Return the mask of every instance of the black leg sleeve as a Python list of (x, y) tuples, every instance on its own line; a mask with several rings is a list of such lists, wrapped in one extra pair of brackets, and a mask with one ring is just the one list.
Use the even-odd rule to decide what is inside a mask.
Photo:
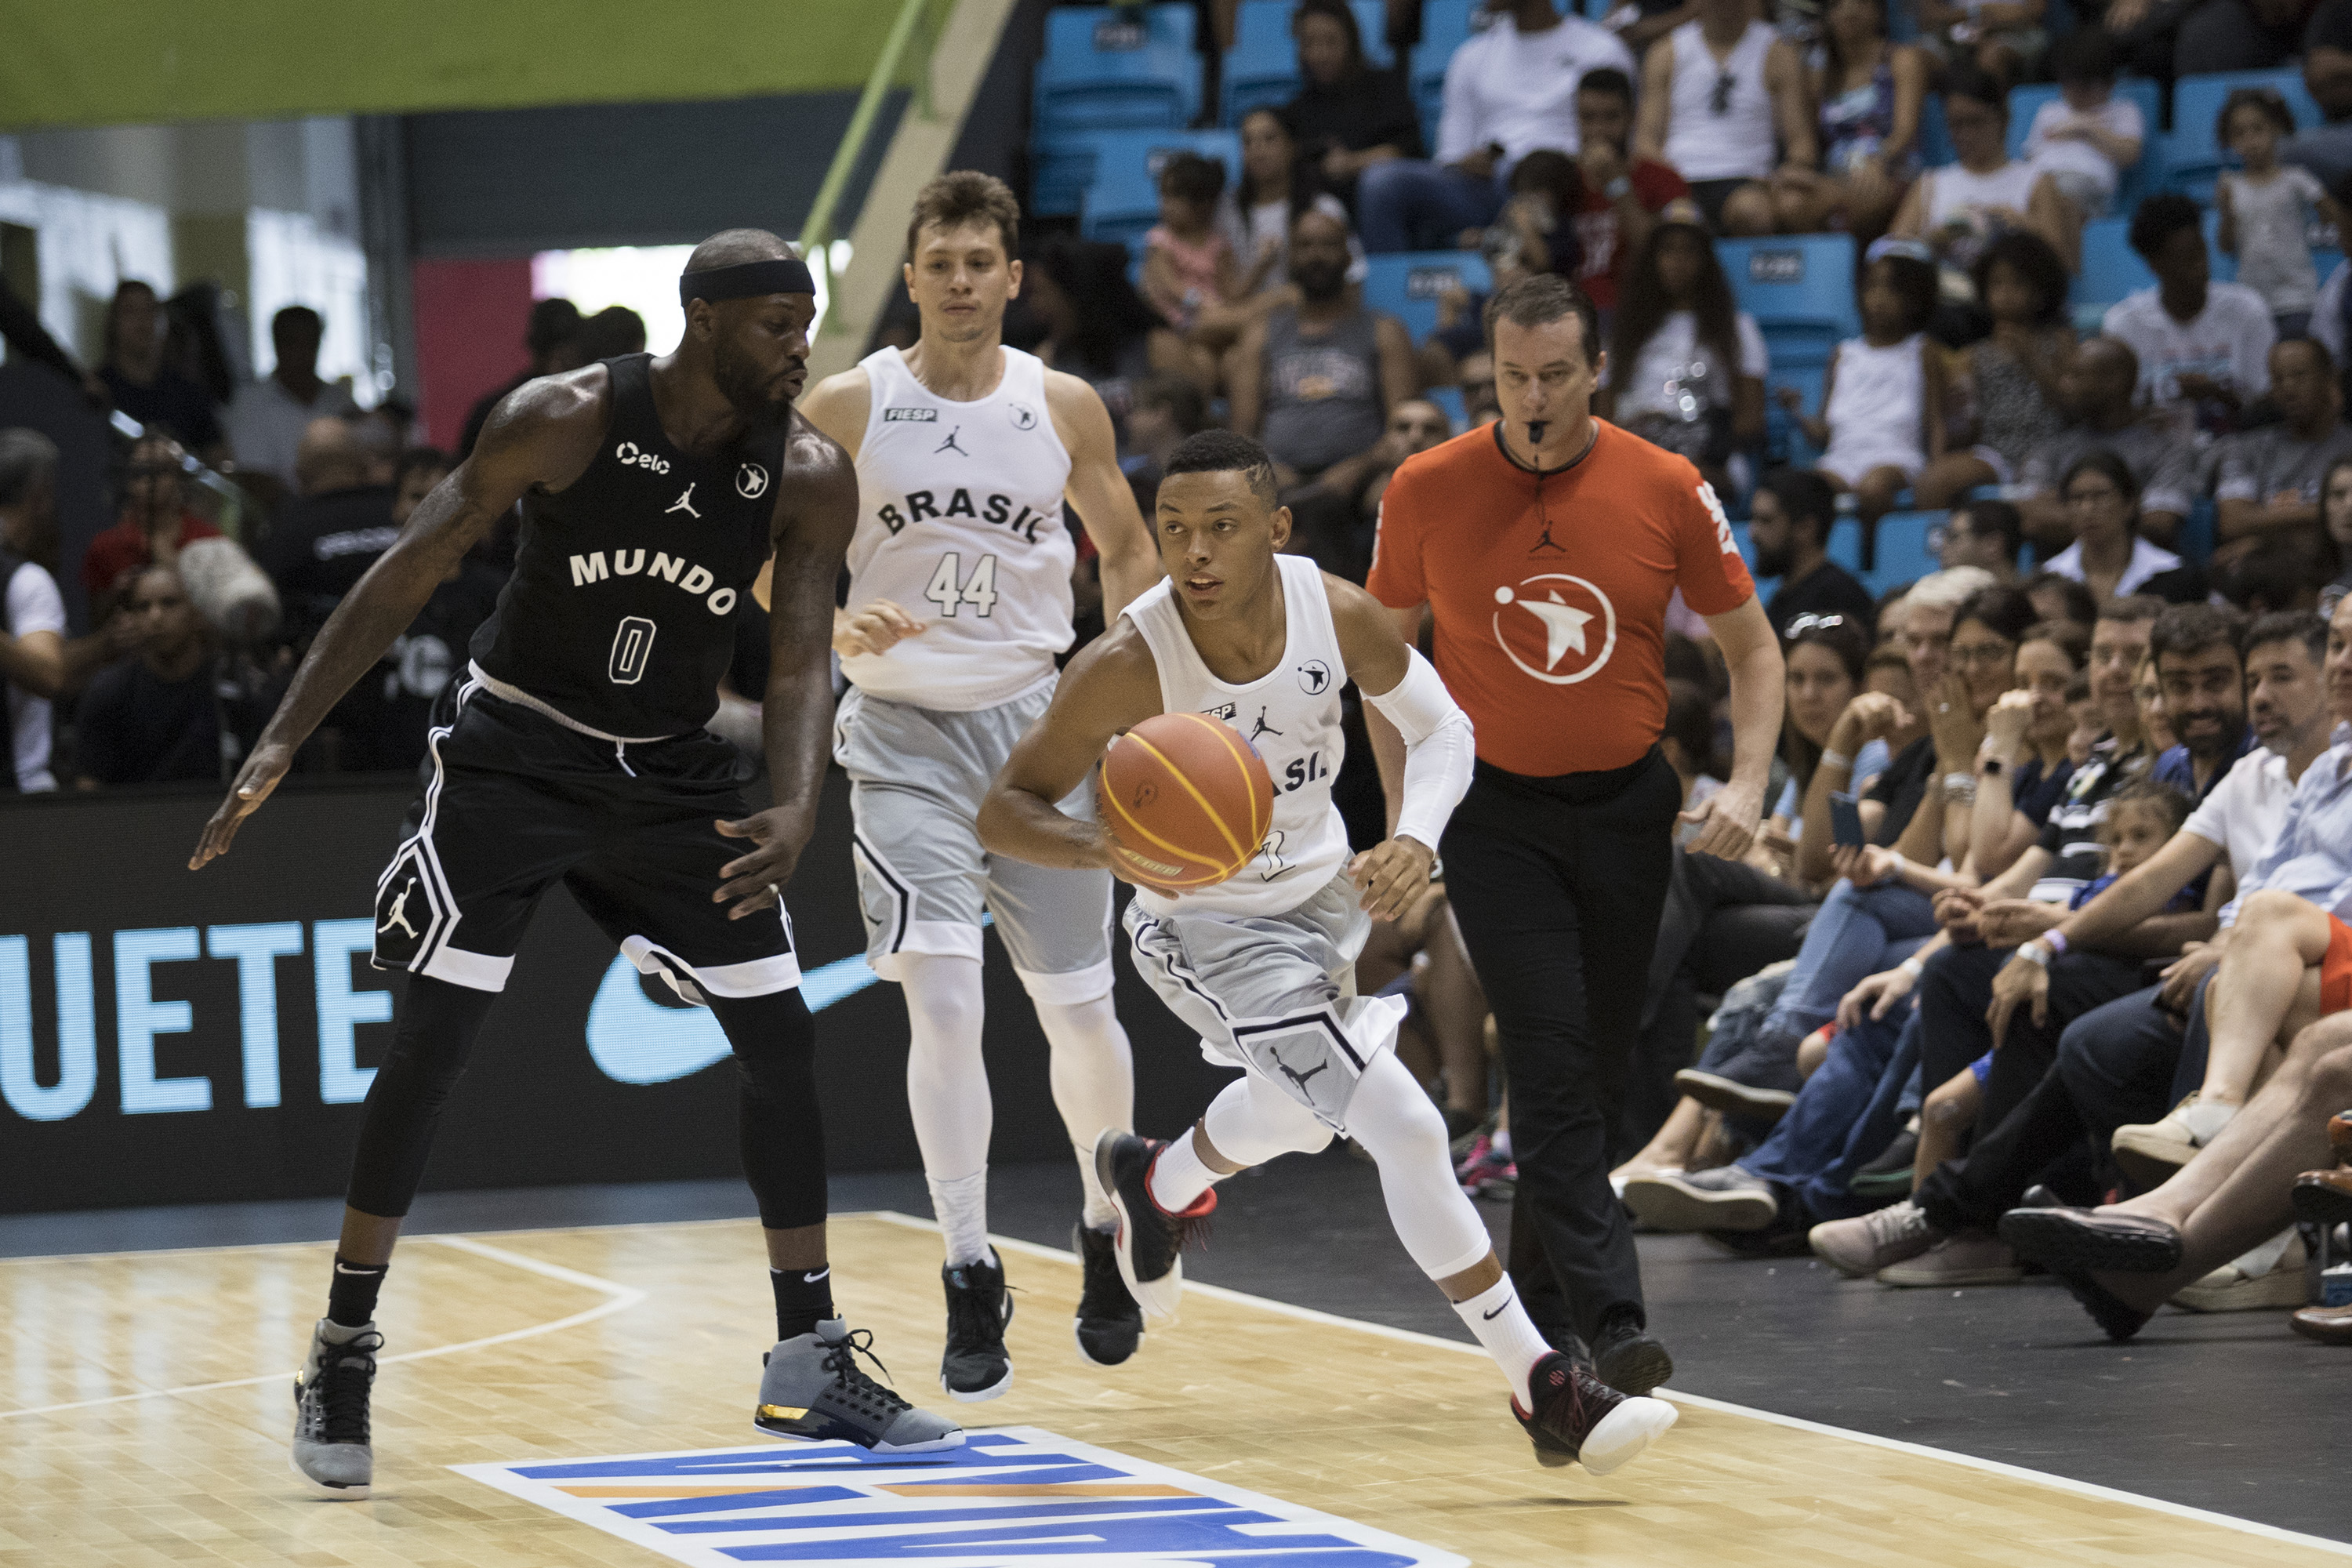
[(823, 1127), (814, 1068), (814, 1037), (813, 1020), (798, 989), (752, 997), (710, 997), (709, 1004), (730, 1039), (741, 1079), (740, 1129), (742, 1166), (767, 1229), (792, 1229), (822, 1223), (826, 1218), (827, 1196)]
[(405, 1216), (420, 1183), (441, 1110), (464, 1070), (478, 1031), (497, 994), (419, 975), (412, 975), (398, 1003), (393, 1047), (371, 1085), (347, 1196), (349, 1207), (386, 1219)]

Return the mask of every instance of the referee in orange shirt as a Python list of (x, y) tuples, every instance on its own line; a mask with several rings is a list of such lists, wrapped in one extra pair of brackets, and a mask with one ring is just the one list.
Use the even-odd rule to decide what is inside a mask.
[[(1485, 310), (1503, 418), (1405, 461), (1386, 490), (1369, 587), (1412, 642), (1432, 612), (1435, 666), (1476, 727), (1476, 773), (1441, 844), (1449, 899), (1495, 1016), (1507, 1068), (1517, 1183), (1509, 1270), (1531, 1315), (1559, 1346), (1580, 1338), (1604, 1383), (1643, 1394), (1672, 1373), (1666, 1348), (1648, 1331), (1633, 1237), (1607, 1177), (1668, 876), (1681, 788), (1657, 744), (1668, 706), (1663, 657), (1667, 605), (1675, 589), (1707, 623), (1729, 666), (1736, 743), (1731, 783), (1684, 820), (1702, 825), (1690, 850), (1737, 858), (1756, 833), (1782, 711), (1782, 658), (1717, 497), (1691, 463), (1591, 416), (1589, 404), (1603, 363), (1593, 305), (1572, 282), (1545, 273), (1499, 289)], [(1403, 748), (1395, 731), (1366, 711), (1391, 803), (1400, 798)]]

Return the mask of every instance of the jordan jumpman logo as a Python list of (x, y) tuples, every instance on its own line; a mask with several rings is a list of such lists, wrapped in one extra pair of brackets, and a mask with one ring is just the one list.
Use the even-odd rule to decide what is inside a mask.
[(1281, 1072), (1296, 1085), (1302, 1095), (1309, 1094), (1307, 1081), (1330, 1067), (1329, 1061), (1321, 1062), (1305, 1074), (1299, 1073), (1280, 1058), (1278, 1053), (1275, 1056), (1276, 1064)]
[(958, 443), (960, 426), (951, 428), (949, 434), (940, 446), (934, 449), (934, 454), (954, 449), (959, 455), (970, 456)]
[(697, 482), (691, 482), (674, 504), (665, 511), (665, 515), (683, 510), (690, 516), (699, 519), (700, 514), (691, 504), (691, 495)]
[(1262, 706), (1252, 732), (1248, 738), (1252, 742), (1262, 735), (1271, 734), (1280, 738), (1285, 733), (1266, 723), (1267, 706)]
[(404, 906), (410, 892), (414, 890), (416, 884), (416, 878), (413, 875), (401, 889), (391, 907), (388, 919), (377, 928), (379, 932), (386, 931), (396, 926), (403, 930), (414, 940), (421, 940), (420, 935), (409, 922), (404, 913)]

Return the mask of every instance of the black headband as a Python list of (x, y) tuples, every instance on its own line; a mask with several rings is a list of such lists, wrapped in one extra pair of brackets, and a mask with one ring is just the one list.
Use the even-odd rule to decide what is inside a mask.
[(808, 267), (800, 259), (782, 258), (687, 272), (680, 275), (679, 292), (682, 307), (698, 299), (713, 302), (782, 293), (814, 294), (814, 283)]

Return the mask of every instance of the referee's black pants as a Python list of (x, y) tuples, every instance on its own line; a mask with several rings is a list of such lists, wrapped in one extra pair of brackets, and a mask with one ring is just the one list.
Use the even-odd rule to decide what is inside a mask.
[(1638, 1264), (1632, 1231), (1609, 1181), (1621, 1109), (1670, 875), (1673, 823), (1682, 803), (1678, 778), (1657, 750), (1624, 769), (1534, 779), (1480, 763), (1442, 842), (1448, 897), (1494, 1015), (1507, 1074), (1512, 1150), (1519, 1172), (1512, 1217), (1509, 1270), (1538, 1325), (1570, 1329), (1588, 1342), (1612, 1308), (1643, 1309)]

